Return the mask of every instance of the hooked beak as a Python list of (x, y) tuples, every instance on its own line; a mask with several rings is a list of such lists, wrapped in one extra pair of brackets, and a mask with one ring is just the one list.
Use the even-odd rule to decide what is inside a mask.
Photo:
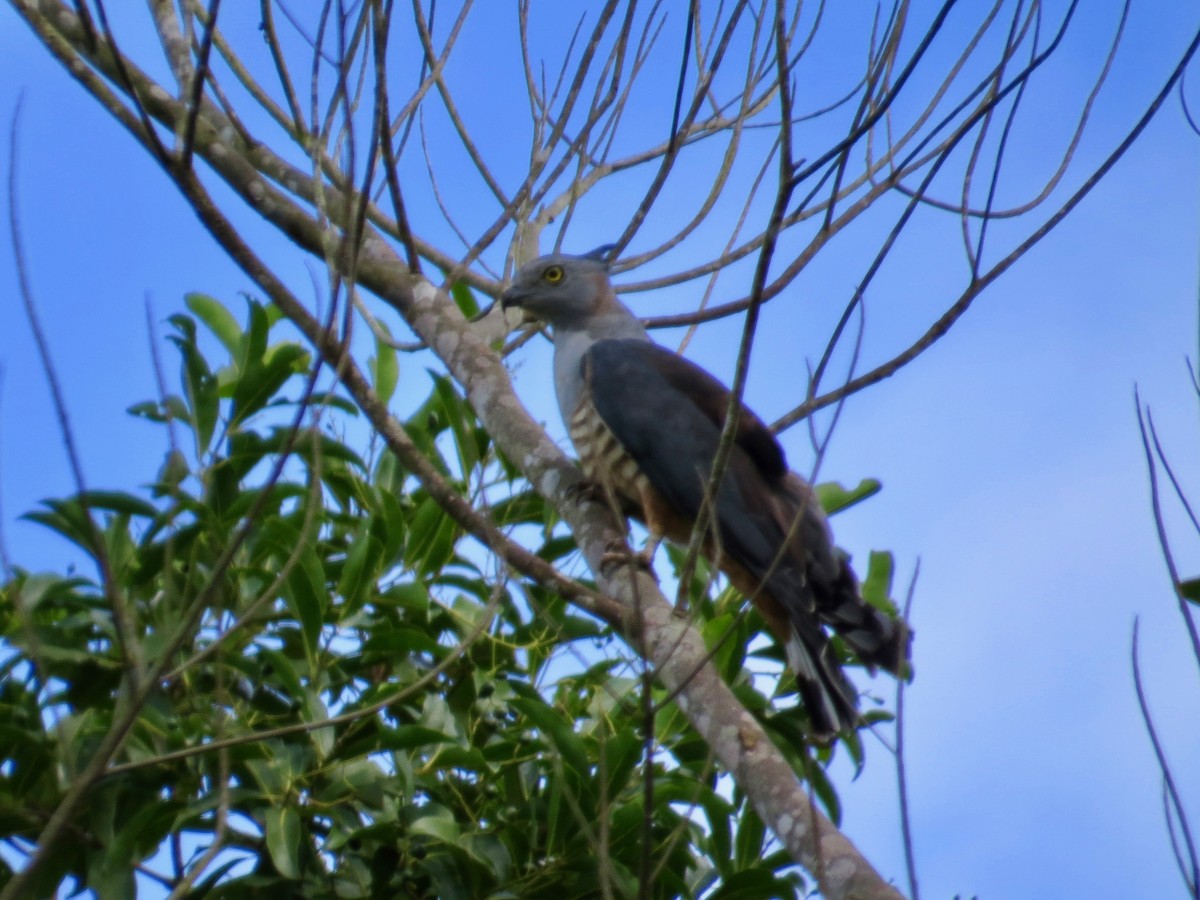
[(503, 292), (500, 298), (500, 303), (502, 312), (514, 307), (521, 307), (527, 293), (521, 288), (513, 286)]
[[(538, 321), (536, 316), (523, 306), (530, 293), (527, 289), (516, 286), (511, 286), (502, 293), (499, 300), (501, 311), (511, 327), (522, 327), (530, 323)], [(513, 317), (507, 315), (510, 309), (517, 309), (520, 313), (515, 322)]]

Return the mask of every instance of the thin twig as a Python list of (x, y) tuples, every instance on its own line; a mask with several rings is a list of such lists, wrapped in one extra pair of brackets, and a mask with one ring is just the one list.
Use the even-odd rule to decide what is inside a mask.
[[(904, 703), (907, 678), (901, 677), (897, 679), (895, 709), (896, 707), (895, 751), (897, 782), (902, 836), (909, 890), (909, 900), (920, 900), (915, 859), (914, 845), (906, 769), (905, 746), (905, 707)], [(920, 569), (920, 560), (918, 557), (908, 588), (902, 614), (904, 622), (909, 621)]]
[(1181, 589), (1182, 581), (1171, 548), (1162, 511), (1156, 466), (1147, 427), (1149, 418), (1149, 410), (1145, 409), (1145, 417), (1143, 417), (1143, 406), (1135, 386), (1135, 402), (1138, 418), (1139, 430), (1147, 463), (1147, 474), (1150, 484), (1152, 510), (1161, 552), (1176, 596), (1177, 605), (1184, 620), (1191, 644), (1194, 659), (1200, 666), (1200, 635), (1190, 613), (1189, 602)]
[(186, 169), (191, 167), (196, 125), (203, 97), (203, 87), (208, 74), (209, 61), (221, 0), (211, 0), (201, 40), (197, 62), (191, 73), (191, 82), (188, 103), (188, 113), (184, 123), (182, 143), (179, 152), (179, 165)]
[(1200, 896), (1200, 863), (1187, 818), (1171, 769), (1160, 741), (1148, 707), (1141, 678), (1138, 649), (1139, 620), (1135, 617), (1133, 626), (1131, 644), (1131, 662), (1138, 705), (1159, 766), (1165, 788), (1169, 795), (1186, 849), (1188, 866), (1180, 871), (1190, 894), (1194, 897)]
[(88, 546), (96, 562), (104, 595), (112, 613), (122, 662), (130, 688), (136, 689), (140, 681), (144, 661), (133, 613), (115, 581), (105, 541), (91, 511), (81, 458), (76, 442), (58, 372), (50, 352), (48, 339), (42, 326), (35, 302), (22, 239), (18, 184), (18, 169), (21, 101), (19, 97), (10, 125), (10, 149), (8, 177), (9, 232), (22, 306), (32, 333), (44, 376), (50, 391), (61, 437), (75, 485), (77, 499), (87, 531)]

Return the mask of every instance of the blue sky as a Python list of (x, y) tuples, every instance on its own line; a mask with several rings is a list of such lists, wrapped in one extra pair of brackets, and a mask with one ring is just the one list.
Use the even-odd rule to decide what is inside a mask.
[[(902, 581), (922, 559), (913, 618), (917, 675), (909, 694), (909, 778), (923, 896), (1127, 898), (1183, 896), (1162, 821), (1158, 775), (1135, 703), (1128, 657), (1132, 619), (1141, 617), (1143, 670), (1153, 709), (1192, 813), (1200, 817), (1200, 683), (1158, 553), (1133, 403), (1138, 383), (1185, 483), (1200, 492), (1198, 406), (1183, 361), (1197, 358), (1197, 263), (1200, 258), (1200, 143), (1172, 101), (1102, 186), (1056, 232), (984, 295), (949, 335), (915, 363), (847, 404), (821, 475), (849, 482), (878, 476), (885, 491), (834, 521), (838, 541), (862, 561), (872, 548), (895, 551)], [(249, 281), (221, 255), (152, 161), (57, 67), (6, 6), (0, 10), (0, 115), (6, 123), (24, 93), (19, 159), (21, 228), (38, 308), (57, 364), (90, 486), (132, 488), (158, 468), (164, 449), (155, 430), (124, 415), (125, 407), (155, 394), (148, 344), (146, 302), (158, 330), (193, 289), (233, 302)], [(68, 549), (17, 517), (45, 497), (66, 494), (72, 486), (47, 390), (20, 306), (8, 240), (0, 242), (0, 367), (0, 519), (11, 558), (30, 568), (59, 568), (71, 557)], [(917, 227), (870, 295), (864, 353), (877, 359), (910, 339), (961, 276), (962, 256), (933, 218)], [(1127, 42), (1079, 155), (1085, 165), (1112, 143), (1158, 86), (1200, 19), (1183, 4), (1139, 4), (1133, 9)], [(868, 745), (869, 765), (857, 781), (839, 771), (847, 831), (882, 872), (903, 878), (891, 763), (882, 747)], [(817, 326), (841, 309), (837, 304), (767, 310), (749, 390), (750, 403), (768, 420), (786, 411), (803, 371), (794, 345), (795, 328)], [(1082, 22), (1051, 82), (1033, 90), (1038, 112), (1054, 122), (1056, 90), (1076, 89), (1097, 67), (1095, 34), (1113, 20), (1112, 4), (1087, 4), (1102, 22)], [(797, 283), (804, 296), (846, 298), (863, 267), (854, 246), (834, 245)], [(519, 360), (517, 391), (561, 434), (545, 384), (547, 349), (533, 346)], [(734, 361), (729, 331), (716, 328), (699, 337), (688, 352), (727, 378)], [(305, 259), (265, 228), (254, 238), (302, 290), (309, 283)], [(601, 199), (566, 247), (586, 250), (605, 238)], [(1182, 571), (1200, 572), (1200, 556), (1172, 512)], [(1027, 131), (1013, 164), (1042, 172), (1036, 137)], [(801, 472), (810, 456), (800, 428), (784, 439)], [(658, 312), (653, 295), (628, 297), (638, 312)], [(823, 340), (804, 343), (804, 356), (819, 353)], [(485, 110), (482, 98), (468, 96), (464, 106)]]

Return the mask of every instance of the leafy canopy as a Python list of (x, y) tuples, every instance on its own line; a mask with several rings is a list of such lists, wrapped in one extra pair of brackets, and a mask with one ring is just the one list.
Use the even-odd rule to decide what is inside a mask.
[[(65, 882), (106, 897), (132, 897), (136, 881), (174, 886), (190, 872), (196, 897), (591, 897), (606, 883), (614, 896), (636, 896), (642, 879), (655, 897), (791, 897), (802, 877), (737, 791), (720, 779), (709, 750), (670, 699), (645, 678), (606, 627), (540, 586), (512, 576), (461, 530), (393, 457), (364, 434), (354, 406), (333, 392), (317, 392), (309, 352), (280, 335), (278, 311), (249, 299), (243, 324), (216, 299), (191, 294), (189, 312), (169, 319), (180, 362), (180, 393), (131, 407), (130, 413), (162, 426), (167, 450), (160, 471), (138, 492), (98, 491), (46, 502), (28, 516), (69, 541), (108, 578), (13, 570), (0, 598), (0, 823), (2, 883), (130, 702), (129, 672), (162, 671), (133, 719), (116, 759), (39, 878), (39, 895)], [(567, 561), (575, 546), (542, 500), (498, 453), (449, 379), (419, 375), (404, 382), (408, 392), (421, 380), (430, 391), (403, 424), (444, 475), (549, 561)], [(804, 748), (804, 712), (794, 705), (775, 708), (750, 665), (777, 650), (747, 651), (761, 624), (731, 592), (715, 593), (702, 565), (691, 591), (719, 667), (749, 709), (761, 717), (836, 820), (838, 800), (823, 771), (834, 751)], [(370, 368), (381, 399), (391, 400), (400, 382), (396, 350), (378, 340)], [(890, 603), (891, 557), (873, 553), (865, 586), (876, 602)], [(824, 486), (826, 506), (848, 506), (879, 489), (866, 481), (853, 491)], [(133, 634), (125, 641), (113, 610), (126, 608)], [(862, 746), (854, 735), (842, 744), (861, 765)]]

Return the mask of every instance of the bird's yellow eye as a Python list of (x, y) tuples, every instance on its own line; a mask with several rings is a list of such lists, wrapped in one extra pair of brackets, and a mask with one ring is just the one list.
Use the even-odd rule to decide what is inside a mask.
[(564, 272), (562, 267), (557, 265), (552, 265), (543, 272), (543, 277), (548, 283), (555, 284), (562, 280), (564, 276)]

